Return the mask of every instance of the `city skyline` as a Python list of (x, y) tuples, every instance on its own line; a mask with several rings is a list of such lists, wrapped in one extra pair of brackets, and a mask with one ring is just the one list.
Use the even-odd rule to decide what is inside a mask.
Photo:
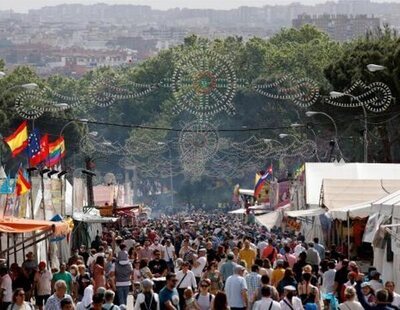
[[(2, 0), (0, 3), (0, 10), (13, 10), (19, 12), (26, 12), (30, 9), (37, 9), (46, 6), (53, 6), (63, 4), (84, 4), (88, 5), (97, 3), (118, 4), (147, 5), (151, 6), (154, 9), (160, 9), (164, 10), (178, 7), (182, 8), (215, 9), (233, 9), (242, 6), (260, 7), (266, 5), (285, 5), (296, 2), (299, 2), (303, 4), (310, 5), (328, 2), (325, 0), (300, 0), (296, 1), (292, 0), (221, 0), (217, 1), (213, 0), (194, 1), (192, 0), (105, 0), (101, 1), (97, 0), (37, 0), (28, 2), (25, 0)], [(400, 3), (400, 0), (376, 0), (372, 2), (383, 3), (385, 2)]]

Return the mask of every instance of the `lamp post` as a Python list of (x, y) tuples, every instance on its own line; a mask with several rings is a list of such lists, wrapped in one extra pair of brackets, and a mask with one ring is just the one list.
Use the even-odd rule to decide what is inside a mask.
[[(296, 129), (301, 128), (305, 128), (309, 130), (312, 134), (314, 138), (315, 145), (317, 146), (317, 135), (313, 128), (312, 128), (310, 124), (304, 125), (306, 124), (294, 123), (290, 125), (290, 127)], [(318, 146), (315, 152), (315, 155), (318, 161), (318, 162), (322, 162), (321, 161), (318, 154)]]
[[(337, 145), (340, 153), (340, 150), (338, 142), (338, 130), (337, 125), (334, 119), (328, 114), (324, 112), (318, 111), (308, 111), (305, 113), (307, 117), (312, 117), (318, 115), (322, 115), (328, 118), (332, 123), (334, 127), (335, 133), (335, 135), (332, 143), (331, 148), (329, 159), (330, 162), (331, 158), (331, 157), (334, 151), (335, 146)], [(315, 136), (315, 131), (314, 134)]]
[(166, 146), (168, 149), (170, 165), (170, 181), (171, 199), (171, 204), (172, 210), (174, 207), (174, 193), (173, 178), (172, 161), (172, 155), (171, 148), (164, 142), (158, 142), (157, 144), (161, 146)]
[(351, 94), (344, 93), (340, 92), (333, 91), (329, 93), (332, 98), (336, 98), (346, 96), (357, 101), (360, 105), (362, 108), (364, 116), (364, 128), (363, 132), (364, 152), (364, 163), (368, 163), (368, 125), (367, 112), (363, 102), (357, 97)]

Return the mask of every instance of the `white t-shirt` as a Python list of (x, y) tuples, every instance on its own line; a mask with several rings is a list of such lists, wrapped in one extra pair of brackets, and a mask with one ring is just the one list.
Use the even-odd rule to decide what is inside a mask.
[(200, 310), (210, 310), (213, 303), (214, 297), (212, 294), (208, 293), (206, 294), (208, 295), (197, 294), (195, 295), (195, 299), (200, 308)]
[(364, 309), (360, 303), (356, 301), (347, 301), (345, 302), (340, 304), (339, 306), (339, 310), (362, 310)]
[(37, 272), (35, 275), (35, 278), (37, 294), (40, 296), (49, 295), (51, 295), (51, 287), (52, 273), (48, 270), (46, 269), (41, 272)]
[[(135, 300), (135, 305), (134, 310), (140, 310), (140, 304), (142, 304), (145, 300), (145, 295), (142, 293), (140, 293), (137, 297), (136, 302)], [(153, 299), (155, 299), (151, 302), (157, 303), (157, 309), (160, 309), (159, 298), (158, 294), (157, 293), (153, 293)], [(149, 309), (151, 308), (151, 305), (148, 305)]]
[(191, 287), (194, 289), (198, 288), (197, 287), (197, 285), (195, 277), (192, 271), (187, 271), (187, 275), (185, 277), (185, 275), (182, 270), (176, 273), (176, 277), (178, 281), (177, 284), (177, 288), (186, 288)]
[(13, 293), (12, 288), (12, 282), (11, 277), (7, 274), (1, 278), (0, 289), (4, 290), (3, 295), (3, 302), (12, 302), (12, 297)]
[(268, 244), (266, 241), (260, 241), (257, 245), (258, 250), (259, 248), (260, 253), (262, 253), (266, 246), (267, 248)]
[[(253, 306), (252, 310), (269, 310), (267, 309), (274, 310), (280, 310), (281, 308), (280, 304), (270, 298), (263, 297), (261, 300), (255, 302), (254, 306)], [(272, 302), (272, 306), (271, 304)]]
[(165, 245), (164, 248), (164, 259), (167, 263), (168, 262), (171, 260), (173, 261), (174, 259), (174, 255), (175, 249), (173, 245), (171, 244), (169, 247)]
[(192, 269), (193, 274), (194, 272), (195, 277), (201, 277), (203, 270), (207, 262), (207, 261), (206, 257), (202, 256), (197, 259), (197, 261), (199, 264), (199, 266), (197, 267), (193, 267)]
[(304, 309), (300, 298), (296, 297), (292, 297), (292, 303), (290, 308), (288, 304), (290, 304), (286, 297), (284, 299), (280, 301), (280, 305), (282, 310), (302, 310)]
[(394, 292), (393, 295), (393, 300), (392, 305), (399, 307), (400, 307), (400, 295), (398, 293)]

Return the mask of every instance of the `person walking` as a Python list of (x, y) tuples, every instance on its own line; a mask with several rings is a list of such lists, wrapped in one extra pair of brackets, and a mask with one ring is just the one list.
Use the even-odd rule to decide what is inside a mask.
[(231, 310), (246, 310), (249, 304), (248, 295), (248, 290), (246, 282), (243, 275), (245, 268), (239, 265), (235, 267), (234, 274), (227, 279), (225, 287), (225, 292), (227, 296), (228, 304)]
[(227, 261), (221, 265), (220, 272), (223, 283), (225, 284), (226, 280), (232, 275), (234, 274), (234, 269), (237, 264), (234, 263), (234, 254), (232, 253), (228, 253), (227, 257)]
[(44, 305), (47, 301), (51, 294), (52, 273), (46, 268), (46, 264), (43, 260), (42, 262), (40, 262), (38, 266), (39, 270), (36, 273), (34, 277), (35, 292), (36, 292), (35, 298), (35, 302), (39, 309), (40, 310), (42, 310)]
[(45, 305), (45, 309), (48, 310), (61, 310), (61, 302), (64, 298), (68, 298), (69, 299), (73, 302), (72, 298), (69, 294), (65, 293), (67, 292), (67, 285), (65, 281), (63, 280), (57, 280), (54, 285), (54, 290), (55, 290), (54, 294), (49, 297)]
[(134, 310), (139, 310), (143, 309), (150, 310), (160, 310), (160, 304), (159, 295), (153, 291), (153, 287), (154, 283), (149, 279), (144, 279), (141, 283), (142, 287), (142, 291), (137, 297), (135, 304)]
[(168, 273), (166, 277), (166, 283), (165, 287), (161, 290), (159, 294), (160, 310), (179, 310), (179, 294), (176, 288), (178, 281), (178, 280), (175, 273)]
[(7, 307), (11, 304), (12, 300), (13, 293), (12, 288), (12, 281), (10, 276), (8, 272), (8, 268), (4, 266), (0, 268), (0, 301), (1, 309), (7, 309)]
[(264, 285), (261, 289), (261, 296), (262, 296), (261, 300), (255, 302), (253, 307), (252, 310), (280, 310), (281, 308), (280, 304), (272, 299), (272, 292), (271, 287), (265, 286)]
[(197, 285), (195, 277), (193, 273), (189, 268), (190, 268), (190, 263), (186, 261), (185, 260), (182, 264), (182, 270), (178, 271), (176, 275), (177, 280), (178, 278), (178, 283), (176, 287), (178, 291), (179, 295), (180, 303), (180, 309), (184, 309), (185, 302), (184, 293), (185, 289), (189, 287), (193, 289), (197, 289)]
[(122, 250), (118, 254), (117, 259), (110, 273), (114, 274), (116, 290), (117, 300), (118, 305), (127, 305), (127, 299), (129, 291), (129, 287), (130, 287), (133, 274), (133, 269), (132, 265), (129, 260), (128, 253)]

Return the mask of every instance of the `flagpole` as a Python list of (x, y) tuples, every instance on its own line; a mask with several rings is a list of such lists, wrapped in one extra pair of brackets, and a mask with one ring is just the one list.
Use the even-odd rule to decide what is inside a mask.
[[(31, 207), (31, 219), (34, 220), (35, 220), (34, 208), (33, 189), (32, 184), (32, 179), (31, 172), (32, 171), (28, 170), (28, 178), (31, 185), (31, 188), (29, 192), (29, 196)], [(33, 247), (36, 259), (38, 256), (38, 251), (36, 239), (36, 233), (34, 232), (32, 232), (33, 242)], [(33, 167), (30, 167), (29, 154), (29, 134), (28, 136), (28, 150), (27, 155), (28, 153), (27, 160), (27, 165), (30, 169), (31, 168)], [(32, 123), (32, 131), (34, 130), (35, 126), (34, 127), (34, 122), (35, 120), (33, 118)]]

